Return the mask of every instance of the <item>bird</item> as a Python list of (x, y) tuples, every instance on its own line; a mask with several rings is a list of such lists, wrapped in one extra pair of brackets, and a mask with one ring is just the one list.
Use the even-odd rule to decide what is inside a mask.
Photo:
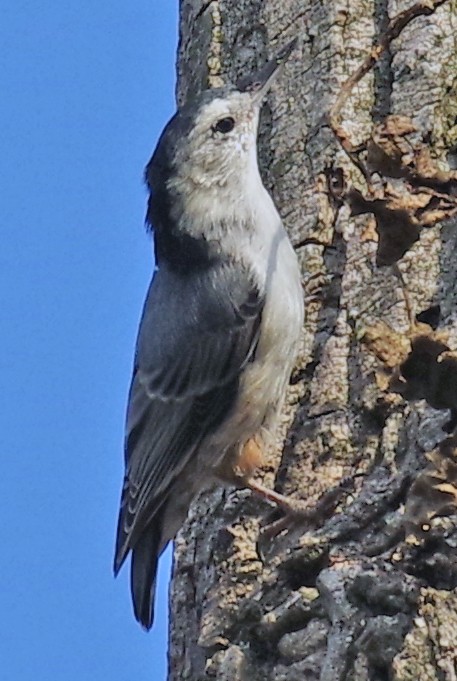
[(279, 503), (286, 498), (253, 482), (250, 478), (261, 463), (262, 452), (271, 444), (298, 350), (303, 322), (303, 296), (298, 259), (270, 195), (262, 183), (257, 160), (257, 136), (260, 110), (268, 90), (297, 44), (294, 38), (258, 71), (244, 76), (235, 83), (205, 90), (180, 107), (165, 127), (144, 173), (149, 192), (146, 223), (154, 238), (155, 268), (146, 297), (139, 328), (126, 416), (125, 447), (125, 468), (116, 538), (114, 569), (115, 576), (131, 553), (130, 582), (134, 616), (146, 631), (153, 625), (155, 581), (159, 557), (185, 521), (192, 500), (202, 490), (215, 484), (250, 488)]

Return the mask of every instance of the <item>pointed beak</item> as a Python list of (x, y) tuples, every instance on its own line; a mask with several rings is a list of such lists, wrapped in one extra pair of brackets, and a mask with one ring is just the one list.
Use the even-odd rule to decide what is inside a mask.
[(282, 70), (282, 66), (287, 60), (296, 46), (298, 41), (297, 36), (276, 54), (277, 55), (263, 66), (258, 72), (242, 78), (237, 83), (237, 88), (242, 92), (247, 92), (252, 93), (254, 103), (260, 106), (263, 99), (267, 93), (276, 77)]

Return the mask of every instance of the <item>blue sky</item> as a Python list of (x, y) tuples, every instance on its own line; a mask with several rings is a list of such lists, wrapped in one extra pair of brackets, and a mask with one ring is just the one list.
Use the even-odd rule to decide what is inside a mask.
[(151, 244), (143, 229), (146, 196), (141, 175), (162, 127), (174, 110), (175, 55), (177, 40), (177, 0), (141, 0), (131, 3), (115, 0), (46, 1), (4, 0), (0, 33), (0, 237), (0, 375), (2, 402), (0, 413), (1, 475), (0, 642), (1, 676), (6, 681), (136, 681), (165, 679), (167, 573), (171, 562), (168, 554), (162, 564), (155, 628), (146, 635), (132, 618), (127, 569), (114, 581), (111, 566), (121, 478), (124, 413), (137, 325), (152, 266)]

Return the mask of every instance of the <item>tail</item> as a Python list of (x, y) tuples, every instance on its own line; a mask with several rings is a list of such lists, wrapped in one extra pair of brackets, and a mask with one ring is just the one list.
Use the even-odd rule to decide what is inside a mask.
[(131, 552), (130, 583), (134, 614), (138, 622), (148, 631), (152, 626), (154, 617), (154, 597), (156, 576), (159, 557), (164, 548), (163, 535), (162, 529), (164, 509), (160, 508), (153, 513), (149, 514), (149, 518), (145, 521), (145, 513), (143, 508), (142, 512), (143, 518), (137, 518), (131, 511), (129, 505), (129, 481), (126, 476), (122, 493), (120, 509), (118, 520), (114, 561), (114, 574), (117, 575), (130, 552)]
[[(137, 620), (147, 631), (152, 627), (154, 615), (154, 601), (155, 583), (159, 556), (163, 548), (161, 540), (162, 532), (161, 517), (157, 517), (145, 528), (136, 540), (124, 530), (122, 507), (118, 524), (114, 566), (114, 573), (116, 577), (129, 553), (131, 550), (131, 567), (130, 571), (131, 585), (131, 591), (134, 613)], [(132, 538), (134, 543), (132, 549), (131, 545)]]
[(131, 592), (135, 617), (140, 624), (148, 631), (152, 626), (154, 617), (154, 604), (155, 586), (159, 554), (160, 552), (161, 529), (159, 524), (148, 527), (146, 531), (142, 534), (132, 551), (131, 566)]

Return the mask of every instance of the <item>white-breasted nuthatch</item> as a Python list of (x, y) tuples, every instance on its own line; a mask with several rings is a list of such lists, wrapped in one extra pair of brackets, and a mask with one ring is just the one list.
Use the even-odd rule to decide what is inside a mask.
[(295, 39), (255, 74), (233, 85), (207, 91), (179, 110), (165, 127), (145, 174), (150, 193), (146, 222), (153, 228), (157, 268), (147, 294), (138, 336), (127, 414), (125, 453), (125, 475), (120, 509), (114, 570), (116, 575), (131, 550), (131, 595), (136, 619), (148, 630), (152, 625), (154, 592), (158, 557), (182, 524), (194, 495), (213, 481), (250, 487), (249, 477), (259, 462), (258, 455), (274, 431), (298, 347), (303, 318), (303, 295), (297, 258), (274, 205), (262, 183), (257, 164), (257, 127), (262, 102), (272, 81), (295, 46)]

